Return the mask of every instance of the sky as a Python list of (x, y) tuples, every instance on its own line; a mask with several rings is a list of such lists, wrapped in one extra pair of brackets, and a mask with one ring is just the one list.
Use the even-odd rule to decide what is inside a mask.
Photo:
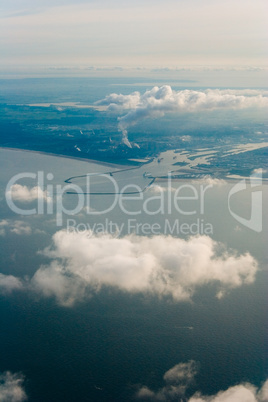
[(268, 3), (264, 0), (190, 0), (144, 1), (116, 0), (112, 2), (108, 0), (90, 1), (58, 0), (52, 1), (14, 0), (10, 2), (4, 1), (0, 6), (0, 46), (1, 60), (0, 68), (19, 66), (84, 66), (136, 68), (151, 68), (164, 67), (173, 68), (207, 66), (219, 67), (242, 66), (262, 67), (266, 66), (267, 44), (267, 27)]

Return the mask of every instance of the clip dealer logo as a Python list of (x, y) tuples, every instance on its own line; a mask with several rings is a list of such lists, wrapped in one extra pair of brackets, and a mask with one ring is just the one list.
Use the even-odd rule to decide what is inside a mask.
[(231, 198), (236, 194), (247, 189), (247, 183), (246, 179), (243, 179), (233, 186), (228, 195), (228, 208), (230, 213), (239, 223), (248, 228), (256, 232), (260, 233), (262, 230), (262, 192), (261, 188), (262, 182), (262, 169), (257, 169), (250, 177), (251, 201), (251, 205), (250, 218), (248, 219), (234, 212), (231, 207), (230, 202)]

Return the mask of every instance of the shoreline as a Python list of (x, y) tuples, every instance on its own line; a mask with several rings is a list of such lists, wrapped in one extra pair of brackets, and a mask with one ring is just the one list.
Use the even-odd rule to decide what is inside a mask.
[(102, 161), (93, 159), (88, 159), (79, 157), (60, 154), (42, 151), (41, 151), (26, 149), (19, 148), (7, 147), (0, 146), (0, 150), (6, 150), (15, 151), (28, 152), (40, 154), (46, 156), (46, 155), (51, 156), (63, 158), (76, 160), (81, 161), (87, 163), (91, 163), (105, 166), (109, 167), (113, 167), (117, 169), (122, 168), (126, 166), (130, 168), (134, 167), (138, 167), (141, 165), (128, 165), (109, 162)]
[[(107, 171), (106, 174), (113, 174), (124, 171), (135, 170), (140, 168), (147, 163), (138, 163), (137, 165), (112, 163), (93, 159), (88, 159), (79, 157), (60, 154), (53, 153), (49, 152), (18, 148), (8, 147), (4, 147), (0, 146), (0, 150), (5, 150), (27, 152), (34, 153), (42, 155), (68, 159), (75, 160), (82, 162), (95, 164), (104, 166), (108, 168), (114, 168), (116, 171)], [(251, 176), (229, 177), (224, 176), (220, 177), (214, 177), (210, 175), (212, 180), (221, 180), (226, 182), (230, 182), (238, 181), (244, 179), (249, 180)], [(184, 175), (180, 177), (176, 176), (172, 177), (172, 181), (182, 181), (193, 182), (202, 181), (202, 178), (187, 177), (183, 177)], [(168, 177), (162, 176), (152, 176), (153, 181), (154, 183), (161, 182), (166, 182), (168, 179)], [(82, 177), (85, 175), (75, 176), (70, 177), (65, 180), (66, 183), (71, 183), (73, 178)], [(264, 177), (263, 176), (262, 181), (263, 184), (267, 184), (268, 178)], [(150, 187), (151, 183), (144, 190)]]

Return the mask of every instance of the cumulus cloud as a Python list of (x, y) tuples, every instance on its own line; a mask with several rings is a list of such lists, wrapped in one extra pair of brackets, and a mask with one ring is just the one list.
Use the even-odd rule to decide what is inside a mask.
[(0, 374), (0, 402), (19, 402), (26, 401), (27, 397), (25, 392), (23, 388), (24, 377), (20, 374), (14, 374), (8, 371), (2, 374)]
[(61, 304), (70, 305), (88, 295), (98, 291), (101, 287), (112, 287), (124, 292), (153, 294), (160, 297), (169, 296), (175, 301), (190, 300), (198, 287), (213, 283), (217, 286), (218, 297), (222, 297), (226, 291), (254, 282), (258, 264), (250, 254), (239, 255), (229, 252), (217, 256), (218, 243), (206, 236), (193, 237), (187, 240), (161, 235), (150, 238), (141, 236), (129, 235), (122, 238), (117, 238), (105, 233), (95, 234), (89, 231), (80, 233), (61, 230), (53, 235), (53, 246), (44, 250), (43, 254), (52, 259), (52, 263), (39, 268), (32, 279), (31, 284), (33, 289), (46, 296), (54, 296)]
[(136, 91), (128, 95), (125, 95), (113, 93), (107, 96), (102, 100), (95, 102), (96, 105), (105, 106), (107, 106), (110, 111), (120, 112), (120, 111), (128, 109), (132, 109), (136, 108), (140, 101), (141, 96), (140, 92)]
[(216, 395), (208, 396), (204, 396), (200, 394), (202, 393), (197, 393), (187, 401), (189, 402), (268, 402), (268, 391), (267, 393), (268, 386), (268, 379), (264, 384), (262, 388), (259, 391), (256, 387), (249, 383), (241, 384), (228, 388), (227, 390), (218, 392)]
[(251, 90), (222, 90), (216, 89), (214, 90), (208, 89), (204, 91), (186, 90), (174, 91), (168, 84), (161, 87), (156, 86), (142, 94), (136, 91), (129, 95), (115, 94), (108, 95), (102, 100), (96, 102), (96, 106), (106, 106), (108, 110), (115, 112), (121, 113), (127, 110), (127, 113), (118, 118), (119, 124), (118, 126), (123, 135), (123, 139), (127, 140), (127, 129), (142, 120), (148, 118), (155, 118), (163, 116), (167, 113), (173, 112), (178, 113), (207, 111), (217, 109), (240, 109), (252, 107), (268, 107), (268, 100), (267, 93), (261, 91)]
[(137, 399), (153, 401), (159, 401), (163, 402), (167, 401), (171, 402), (172, 401), (176, 402), (180, 400), (191, 402), (268, 402), (268, 379), (259, 390), (254, 385), (247, 383), (233, 386), (223, 391), (219, 391), (216, 395), (204, 396), (200, 392), (196, 392), (193, 396), (186, 398), (185, 396), (186, 392), (193, 383), (195, 377), (198, 371), (198, 364), (192, 360), (186, 363), (181, 363), (176, 365), (165, 373), (163, 377), (165, 384), (164, 386), (156, 391), (152, 390), (145, 386), (140, 387), (140, 388), (136, 394)]
[[(55, 297), (61, 305), (67, 306), (71, 306), (78, 300), (82, 299), (85, 295), (86, 287), (88, 280), (86, 279), (80, 278), (79, 274), (68, 269), (65, 269), (64, 266), (60, 265), (56, 262), (52, 262), (50, 266), (43, 266), (36, 272), (29, 285), (31, 289), (36, 292), (40, 293), (46, 297)], [(87, 296), (89, 297), (89, 293)]]
[(1, 293), (3, 294), (10, 293), (15, 290), (22, 289), (23, 287), (23, 285), (20, 279), (11, 275), (5, 275), (1, 273), (0, 274), (0, 295)]
[(166, 385), (160, 389), (156, 391), (151, 391), (147, 386), (142, 386), (139, 390), (136, 395), (137, 399), (149, 400), (158, 401), (178, 401), (182, 399), (178, 399), (184, 396), (186, 391), (189, 386), (193, 381), (196, 374), (197, 374), (198, 364), (192, 360), (186, 363), (181, 363), (176, 365), (166, 372), (163, 377)]
[(7, 191), (6, 195), (8, 198), (12, 198), (15, 201), (27, 202), (31, 202), (39, 199), (40, 200), (45, 200), (50, 203), (51, 199), (48, 194), (48, 192), (43, 190), (38, 186), (37, 186), (30, 188), (24, 185), (22, 185), (15, 183), (17, 184), (12, 185), (10, 189), (10, 190)]
[(226, 251), (219, 253), (221, 245), (207, 236), (193, 237), (187, 240), (163, 235), (148, 237), (133, 235), (118, 238), (106, 233), (95, 234), (90, 231), (81, 232), (61, 230), (53, 235), (53, 243), (50, 247), (43, 250), (42, 254), (51, 259), (51, 263), (41, 266), (30, 280), (17, 278), (11, 275), (0, 274), (0, 288), (4, 294), (17, 290), (25, 290), (34, 292), (47, 297), (54, 297), (61, 305), (70, 306), (77, 302), (89, 297), (104, 287), (111, 287), (122, 292), (150, 294), (160, 297), (169, 297), (176, 302), (183, 301), (189, 301), (199, 288), (208, 284), (214, 284), (217, 298), (222, 298), (229, 290), (253, 283), (258, 268), (256, 260), (248, 253), (241, 255)]

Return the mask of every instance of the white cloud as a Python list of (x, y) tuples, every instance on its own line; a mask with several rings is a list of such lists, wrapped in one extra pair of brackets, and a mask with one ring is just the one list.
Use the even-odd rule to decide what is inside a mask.
[[(55, 297), (60, 304), (70, 306), (76, 302), (97, 292), (103, 287), (112, 287), (123, 292), (151, 294), (160, 297), (168, 296), (177, 302), (190, 300), (199, 287), (214, 283), (216, 295), (220, 300), (228, 291), (244, 285), (248, 285), (254, 282), (257, 269), (257, 262), (250, 254), (238, 255), (233, 252), (218, 253), (220, 244), (205, 236), (193, 237), (187, 240), (161, 235), (150, 238), (141, 236), (129, 235), (122, 238), (118, 238), (106, 233), (95, 234), (90, 231), (76, 232), (68, 232), (62, 229), (53, 235), (53, 245), (41, 253), (52, 260), (50, 264), (41, 266), (36, 272), (30, 281), (17, 278), (11, 275), (0, 274), (0, 288), (4, 294), (18, 289), (30, 290), (46, 297)], [(12, 229), (17, 234), (29, 234), (23, 226), (18, 225)]]
[(116, 238), (111, 235), (103, 233), (96, 235), (88, 231), (79, 233), (60, 230), (53, 237), (53, 247), (45, 249), (44, 254), (52, 260), (51, 264), (40, 267), (32, 279), (32, 288), (46, 296), (54, 296), (62, 304), (69, 305), (89, 294), (96, 292), (102, 287), (109, 286), (122, 291), (134, 293), (145, 293), (171, 297), (174, 301), (189, 300), (199, 287), (212, 283), (216, 285), (218, 296), (222, 297), (226, 291), (254, 282), (258, 264), (250, 254), (238, 255), (225, 252), (225, 255), (217, 256), (216, 248), (220, 245), (207, 236), (194, 237), (187, 240), (160, 235), (150, 238), (132, 235), (121, 238)]
[(69, 306), (73, 305), (76, 301), (83, 298), (85, 294), (86, 281), (83, 281), (79, 276), (65, 270), (62, 266), (57, 264), (56, 262), (52, 262), (49, 267), (42, 267), (37, 271), (32, 279), (31, 284), (31, 289), (42, 294), (47, 297), (55, 296), (61, 305)]
[(39, 186), (31, 187), (33, 188), (28, 188), (27, 186), (18, 184), (13, 184), (15, 185), (12, 185), (10, 190), (8, 191), (7, 192), (6, 196), (13, 199), (15, 201), (27, 202), (31, 202), (39, 199), (40, 200), (45, 200), (51, 203), (51, 199), (48, 194), (47, 191), (43, 191)]
[(20, 220), (16, 220), (14, 221), (5, 219), (0, 221), (0, 234), (1, 236), (5, 236), (8, 230), (10, 233), (14, 233), (18, 235), (30, 235), (32, 232), (32, 230), (30, 226), (26, 223)]
[(12, 223), (11, 222), (10, 228), (10, 232), (19, 235), (30, 235), (32, 232), (32, 230), (30, 226), (24, 222), (22, 221), (17, 220)]
[(206, 184), (214, 186), (222, 186), (227, 184), (226, 180), (222, 179), (214, 178), (209, 175), (207, 175), (197, 181), (199, 184), (200, 182), (200, 181)]
[(257, 89), (259, 90), (253, 89), (215, 89), (214, 92), (217, 93), (224, 95), (225, 94), (229, 95), (233, 95), (240, 96), (238, 95), (245, 96), (268, 96), (268, 92), (267, 90), (263, 90)]
[(267, 391), (268, 385), (268, 379), (264, 384), (262, 388), (258, 391), (256, 387), (249, 383), (241, 384), (228, 388), (227, 390), (218, 392), (216, 395), (210, 396), (202, 396), (199, 392), (189, 399), (189, 402), (268, 402), (268, 395)]
[(166, 385), (156, 391), (154, 391), (143, 385), (136, 394), (137, 399), (156, 401), (168, 402), (182, 400), (190, 402), (268, 402), (268, 379), (259, 390), (251, 384), (247, 383), (233, 386), (224, 391), (220, 391), (215, 395), (207, 396), (203, 396), (200, 392), (196, 392), (192, 397), (186, 399), (185, 394), (186, 391), (193, 382), (194, 378), (198, 371), (198, 364), (192, 360), (186, 363), (181, 363), (176, 365), (165, 373), (163, 377)]
[(0, 402), (21, 402), (27, 400), (27, 397), (22, 385), (23, 385), (24, 378), (22, 375), (18, 374), (14, 374), (8, 371), (2, 374), (0, 374)]
[(204, 91), (186, 90), (174, 91), (168, 84), (161, 87), (156, 86), (142, 94), (135, 92), (129, 95), (116, 94), (114, 93), (97, 102), (96, 105), (101, 106), (107, 106), (107, 110), (121, 112), (129, 110), (126, 114), (118, 118), (119, 124), (119, 129), (123, 134), (123, 138), (127, 138), (127, 129), (144, 119), (161, 117), (168, 113), (174, 112), (178, 113), (207, 111), (217, 109), (241, 109), (253, 107), (268, 107), (268, 99), (266, 94), (261, 91), (243, 90), (214, 90), (208, 89)]
[(259, 391), (257, 395), (260, 402), (268, 402), (268, 381), (267, 379)]
[(144, 386), (140, 388), (136, 395), (137, 399), (144, 399), (156, 401), (178, 401), (182, 399), (178, 399), (184, 396), (185, 392), (188, 387), (192, 382), (198, 370), (197, 371), (198, 366), (196, 362), (192, 360), (186, 363), (181, 363), (176, 365), (169, 370), (164, 374), (163, 378), (166, 384), (164, 387), (156, 391), (151, 391), (148, 387)]
[(140, 102), (141, 97), (140, 92), (136, 91), (128, 95), (125, 95), (113, 93), (107, 96), (102, 100), (95, 102), (96, 105), (107, 106), (110, 111), (120, 112), (120, 111), (128, 109), (133, 109), (137, 107), (137, 106)]
[(15, 290), (18, 290), (23, 288), (23, 285), (20, 279), (11, 275), (5, 275), (1, 273), (0, 274), (0, 293), (9, 293)]

